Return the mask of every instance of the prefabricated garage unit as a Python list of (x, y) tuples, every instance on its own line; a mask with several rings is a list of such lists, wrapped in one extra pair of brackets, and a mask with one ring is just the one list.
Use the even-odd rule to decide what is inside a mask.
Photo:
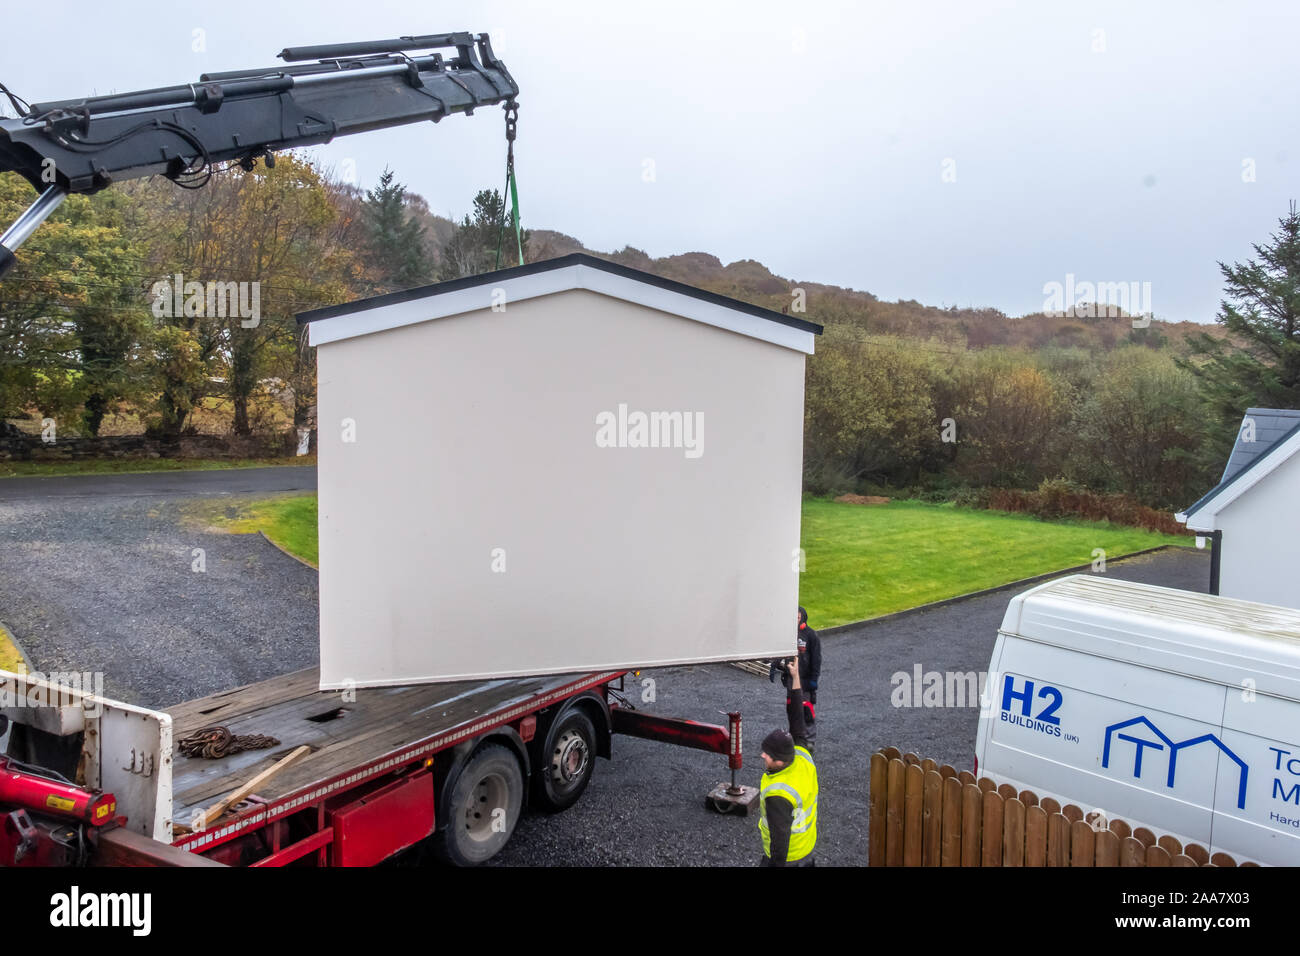
[(771, 657), (789, 653), (797, 602), (805, 364), (820, 326), (579, 253), (552, 260), (305, 313), (318, 361), (321, 688), (382, 686)]

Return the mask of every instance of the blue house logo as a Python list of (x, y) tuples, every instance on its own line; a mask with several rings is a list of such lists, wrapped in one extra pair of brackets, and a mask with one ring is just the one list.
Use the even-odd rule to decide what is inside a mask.
[[(1211, 743), (1239, 766), (1238, 809), (1245, 809), (1248, 766), (1214, 734), (1205, 734), (1176, 743), (1163, 733), (1146, 716), (1139, 716), (1106, 727), (1102, 760), (1102, 768), (1108, 768), (1113, 737), (1135, 745), (1133, 777), (1140, 778), (1144, 753), (1149, 748), (1157, 752), (1167, 752), (1167, 787), (1172, 788), (1175, 782), (1178, 755), (1184, 749), (1206, 743)], [(1136, 725), (1144, 725), (1157, 740), (1153, 740), (1120, 732)]]

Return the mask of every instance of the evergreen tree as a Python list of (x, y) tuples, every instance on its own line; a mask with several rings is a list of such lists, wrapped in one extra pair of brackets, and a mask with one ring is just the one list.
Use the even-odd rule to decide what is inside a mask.
[(1213, 418), (1212, 427), (1221, 451), (1230, 445), (1243, 412), (1249, 407), (1300, 408), (1300, 215), (1293, 201), (1288, 216), (1279, 220), (1280, 228), (1267, 245), (1253, 245), (1258, 259), (1230, 266), (1219, 264), (1225, 280), (1225, 298), (1216, 319), (1229, 334), (1225, 338), (1202, 333), (1189, 341), (1194, 358), (1185, 365), (1197, 375)]
[[(492, 271), (498, 268), (498, 244), (501, 251), (499, 269), (519, 265), (512, 210), (507, 210), (501, 193), (494, 189), (483, 189), (475, 196), (472, 216), (467, 214), (443, 248), (439, 279), (444, 281)], [(528, 235), (525, 229), (522, 234), (523, 245), (527, 247)]]
[(367, 271), (374, 294), (413, 288), (433, 280), (432, 258), (429, 253), (423, 226), (407, 213), (404, 185), (395, 182), (393, 172), (386, 167), (376, 188), (368, 191), (363, 205), (367, 237)]

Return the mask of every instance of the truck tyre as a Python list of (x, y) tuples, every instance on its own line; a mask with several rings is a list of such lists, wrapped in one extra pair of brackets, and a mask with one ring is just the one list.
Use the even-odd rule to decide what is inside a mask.
[(519, 819), (524, 793), (524, 779), (519, 760), (506, 746), (487, 744), (479, 748), (463, 766), (451, 790), (447, 810), (447, 823), (434, 842), (434, 850), (439, 859), (457, 866), (472, 866), (485, 862), (502, 849), (508, 841)]
[(560, 716), (550, 728), (543, 748), (538, 756), (534, 787), (534, 799), (539, 807), (550, 812), (559, 812), (569, 808), (581, 797), (591, 779), (596, 753), (595, 729), (589, 717), (581, 710), (575, 708)]

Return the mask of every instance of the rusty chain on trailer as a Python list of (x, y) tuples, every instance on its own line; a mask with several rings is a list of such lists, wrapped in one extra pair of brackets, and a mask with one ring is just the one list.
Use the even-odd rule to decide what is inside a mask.
[(225, 725), (214, 725), (190, 733), (179, 739), (176, 744), (177, 748), (183, 756), (216, 759), (247, 750), (265, 749), (279, 745), (280, 741), (274, 737), (259, 734), (243, 735), (234, 735)]

